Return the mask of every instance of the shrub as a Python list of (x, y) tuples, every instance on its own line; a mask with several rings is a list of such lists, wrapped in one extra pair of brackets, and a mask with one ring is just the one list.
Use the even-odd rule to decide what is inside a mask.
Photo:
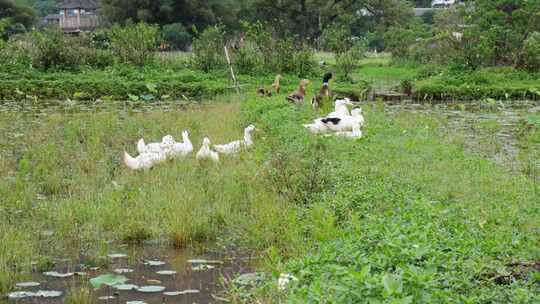
[(283, 39), (277, 42), (272, 57), (274, 61), (272, 70), (277, 72), (298, 74), (298, 76), (304, 76), (312, 72), (315, 68), (314, 51), (303, 43), (296, 44), (295, 42), (299, 39), (291, 38), (287, 39)]
[(540, 32), (533, 32), (525, 42), (523, 49), (523, 64), (525, 68), (532, 71), (536, 71), (540, 70)]
[(5, 71), (12, 69), (22, 69), (26, 68), (30, 66), (32, 62), (27, 46), (29, 45), (29, 42), (22, 40), (17, 39), (13, 39), (6, 43), (0, 40), (0, 66), (2, 66), (2, 70)]
[(325, 29), (322, 35), (322, 40), (323, 46), (326, 51), (330, 51), (339, 54), (344, 53), (351, 49), (354, 45), (352, 38), (352, 34), (349, 28), (341, 25), (332, 25)]
[(350, 76), (353, 71), (358, 65), (359, 60), (362, 58), (366, 50), (364, 45), (358, 42), (355, 46), (343, 53), (336, 54), (336, 67), (339, 72), (339, 76), (345, 79), (350, 79)]
[(31, 49), (31, 55), (33, 66), (46, 70), (51, 69), (75, 69), (79, 67), (80, 57), (70, 41), (69, 37), (66, 37), (60, 29), (49, 28), (42, 31), (35, 31), (31, 33), (33, 47)]
[(315, 68), (314, 51), (304, 43), (297, 37), (278, 40), (274, 39), (271, 34), (262, 23), (258, 22), (253, 24), (247, 23), (243, 23), (245, 34), (243, 41), (239, 46), (235, 48), (234, 57), (234, 62), (240, 73), (248, 74), (253, 73), (275, 72), (284, 73), (293, 73), (304, 76), (312, 72)]
[(237, 49), (234, 55), (234, 62), (238, 72), (244, 74), (248, 74), (260, 72), (264, 71), (266, 66), (265, 61), (265, 57), (261, 51), (256, 44), (252, 41), (246, 41), (243, 46)]
[(111, 43), (111, 49), (120, 59), (124, 63), (139, 65), (143, 65), (152, 61), (157, 44), (157, 40), (158, 28), (144, 23), (138, 23), (140, 24), (125, 27), (117, 26), (112, 27), (109, 32), (109, 36)]
[(192, 43), (192, 36), (186, 29), (183, 24), (179, 23), (174, 23), (163, 26), (162, 30), (162, 34), (163, 38), (173, 49), (186, 51)]
[(206, 72), (215, 69), (225, 67), (224, 40), (224, 33), (222, 28), (218, 26), (207, 28), (193, 44), (194, 58), (194, 65), (198, 68)]

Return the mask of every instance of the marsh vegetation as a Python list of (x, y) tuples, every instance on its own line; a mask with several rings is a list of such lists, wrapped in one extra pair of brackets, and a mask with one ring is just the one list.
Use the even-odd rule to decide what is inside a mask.
[[(466, 5), (440, 11), (430, 18), (415, 18), (409, 1), (335, 1), (329, 7), (310, 0), (298, 13), (295, 1), (280, 1), (280, 8), (265, 0), (246, 1), (241, 9), (232, 1), (203, 1), (195, 8), (192, 1), (151, 1), (123, 10), (126, 1), (103, 1), (108, 20), (118, 24), (71, 37), (54, 28), (31, 28), (33, 15), (23, 4), (8, 0), (0, 4), (10, 8), (11, 16), (0, 15), (0, 274), (0, 302), (10, 295), (26, 298), (7, 302), (94, 303), (106, 301), (193, 302), (272, 303), (537, 303), (539, 299), (540, 111), (539, 55), (537, 3), (533, 1), (475, 1), (487, 14), (479, 14)], [(197, 151), (206, 135), (216, 144), (238, 140), (250, 123), (256, 126), (253, 146), (235, 156), (222, 156), (219, 164), (197, 161), (194, 156), (165, 162), (149, 170), (129, 171), (122, 162), (122, 151), (135, 155), (137, 140), (159, 141), (166, 133), (179, 139), (186, 129)], [(331, 103), (315, 110), (309, 103), (330, 73), (329, 90), (337, 97), (351, 97), (367, 119), (361, 140), (311, 135), (302, 125), (330, 112)], [(307, 78), (302, 106), (285, 100)], [(386, 93), (406, 100), (385, 102), (376, 97)], [(278, 278), (291, 278), (288, 285), (278, 287)], [(271, 94), (257, 94), (258, 90), (272, 87)], [(189, 16), (175, 14), (182, 9), (193, 13)], [(275, 90), (276, 73), (283, 76)], [(491, 22), (502, 30), (491, 32)]]

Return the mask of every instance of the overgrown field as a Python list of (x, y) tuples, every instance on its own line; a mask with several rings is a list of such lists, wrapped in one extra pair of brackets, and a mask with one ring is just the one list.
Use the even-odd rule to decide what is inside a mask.
[[(373, 302), (396, 303), (446, 303), (453, 302), (476, 303), (531, 303), (538, 300), (538, 233), (540, 185), (522, 176), (512, 176), (488, 160), (464, 152), (464, 138), (453, 132), (441, 133), (438, 118), (406, 113), (390, 119), (378, 105), (366, 108), (366, 137), (358, 142), (346, 142), (335, 139), (312, 139), (302, 147), (297, 145), (304, 133), (295, 127), (301, 120), (299, 111), (273, 106), (269, 109), (255, 102), (250, 105), (253, 114), (262, 115), (261, 123), (267, 131), (279, 136), (279, 140), (266, 144), (275, 148), (281, 144), (286, 153), (273, 152), (275, 163), (287, 163), (283, 168), (298, 167), (293, 155), (300, 154), (296, 159), (303, 159), (304, 169), (287, 171), (280, 176), (286, 189), (299, 189), (293, 197), (299, 207), (299, 226), (303, 227), (306, 242), (293, 259), (283, 259), (273, 256), (272, 265), (280, 265), (278, 269), (298, 275), (300, 282), (287, 298), (292, 302), (339, 303)], [(292, 172), (303, 172), (306, 179), (299, 182), (287, 177), (299, 175)], [(302, 191), (306, 186), (317, 191)], [(302, 193), (311, 193), (307, 199)]]
[[(378, 103), (364, 107), (367, 123), (363, 140), (351, 141), (309, 135), (300, 125), (316, 116), (309, 106), (297, 107), (284, 102), (282, 96), (264, 100), (249, 93), (246, 97), (229, 96), (207, 106), (193, 106), (184, 111), (137, 113), (129, 111), (72, 115), (54, 114), (35, 120), (16, 113), (2, 113), (0, 127), (5, 135), (1, 140), (0, 214), (4, 220), (0, 224), (0, 290), (4, 293), (30, 269), (30, 262), (50, 259), (62, 252), (84, 255), (87, 260), (99, 263), (112, 243), (134, 243), (155, 239), (172, 246), (183, 247), (214, 240), (262, 254), (261, 269), (270, 273), (262, 285), (251, 291), (239, 290), (231, 286), (231, 299), (241, 301), (343, 303), (370, 301), (374, 303), (495, 303), (532, 303), (538, 300), (539, 220), (540, 186), (524, 176), (512, 175), (486, 159), (466, 153), (464, 138), (453, 132), (441, 132), (438, 118), (406, 113), (391, 118)], [(222, 159), (221, 165), (198, 163), (192, 158), (165, 163), (147, 172), (134, 173), (126, 170), (120, 162), (121, 151), (135, 152), (135, 143), (139, 137), (156, 140), (168, 132), (178, 138), (183, 129), (189, 129), (196, 149), (206, 134), (216, 143), (239, 138), (244, 125), (254, 123), (258, 128), (253, 149), (236, 157)], [(277, 292), (275, 281), (280, 272), (291, 272), (300, 279), (288, 292)]]

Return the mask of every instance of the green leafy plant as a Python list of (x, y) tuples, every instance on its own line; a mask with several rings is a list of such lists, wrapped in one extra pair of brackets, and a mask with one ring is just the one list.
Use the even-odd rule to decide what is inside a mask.
[(114, 26), (109, 30), (108, 34), (110, 41), (110, 48), (120, 59), (124, 63), (132, 64), (141, 66), (153, 61), (154, 57), (154, 53), (157, 47), (158, 28), (144, 23), (137, 23), (139, 24), (124, 27), (118, 26)]
[(214, 26), (215, 27), (210, 27), (203, 31), (199, 37), (193, 42), (194, 61), (194, 65), (198, 68), (206, 72), (216, 69), (224, 67), (226, 62), (224, 51), (224, 31), (222, 27)]

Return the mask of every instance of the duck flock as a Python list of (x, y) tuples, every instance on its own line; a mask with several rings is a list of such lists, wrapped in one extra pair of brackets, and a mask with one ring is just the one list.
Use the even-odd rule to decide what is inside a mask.
[[(123, 162), (129, 169), (136, 170), (146, 170), (150, 169), (156, 165), (164, 162), (169, 159), (182, 158), (186, 157), (194, 151), (193, 145), (189, 138), (189, 131), (183, 131), (182, 136), (182, 142), (176, 142), (172, 135), (165, 135), (160, 142), (146, 144), (144, 139), (140, 139), (137, 144), (138, 156), (134, 157), (124, 151)], [(227, 144), (217, 145), (211, 146), (211, 142), (209, 138), (205, 136), (201, 147), (196, 156), (196, 160), (210, 160), (219, 164), (219, 154), (230, 155), (239, 153), (241, 150), (249, 148), (253, 145), (252, 134), (256, 129), (254, 125), (249, 125), (245, 130), (243, 139), (234, 141)]]
[[(138, 156), (134, 157), (124, 151), (123, 161), (127, 168), (134, 170), (147, 170), (170, 159), (184, 158), (193, 153), (194, 149), (192, 142), (190, 141), (188, 131), (182, 131), (182, 142), (177, 142), (170, 134), (163, 137), (161, 142), (148, 143), (142, 138), (138, 141), (137, 146)], [(348, 107), (353, 105), (349, 98), (335, 100), (335, 110), (324, 117), (315, 119), (312, 123), (302, 125), (313, 134), (325, 134), (325, 136), (335, 135), (336, 136), (351, 139), (357, 139), (362, 137), (362, 133), (361, 129), (365, 122), (361, 108), (356, 108), (350, 111)], [(250, 125), (244, 129), (244, 138), (226, 144), (216, 145), (212, 146), (209, 138), (205, 137), (199, 150), (196, 154), (196, 160), (210, 160), (216, 163), (220, 162), (220, 154), (227, 155), (233, 155), (249, 148), (254, 144), (252, 134), (256, 129), (254, 125)]]

